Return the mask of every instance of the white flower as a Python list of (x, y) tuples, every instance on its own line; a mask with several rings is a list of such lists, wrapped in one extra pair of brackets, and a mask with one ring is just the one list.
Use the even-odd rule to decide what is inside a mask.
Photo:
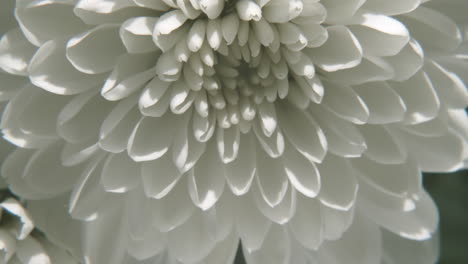
[(468, 120), (463, 110), (468, 104), (468, 95), (464, 80), (468, 75), (466, 31), (467, 20), (457, 11), (468, 7), (466, 1), (378, 0), (79, 0), (17, 0), (14, 21), (11, 0), (1, 10), (7, 14), (0, 32), (8, 31), (0, 41), (0, 99), (8, 103), (4, 110), (1, 126), (5, 138), (19, 147), (7, 158), (2, 171), (12, 191), (25, 199), (38, 200), (70, 194), (69, 212), (74, 218), (88, 221), (83, 226), (83, 255), (87, 263), (231, 263), (240, 240), (248, 263), (433, 263), (437, 258), (435, 233), (438, 222), (437, 209), (421, 185), (421, 171), (452, 171), (464, 167), (467, 161)]
[[(34, 223), (26, 210), (18, 201), (13, 198), (5, 198), (0, 204), (1, 223), (0, 224), (0, 263), (11, 264), (15, 263), (20, 264), (33, 263), (48, 264), (53, 263), (78, 264), (67, 252), (48, 241), (44, 236), (36, 231), (32, 232), (34, 228)], [(6, 193), (2, 190), (2, 197)]]

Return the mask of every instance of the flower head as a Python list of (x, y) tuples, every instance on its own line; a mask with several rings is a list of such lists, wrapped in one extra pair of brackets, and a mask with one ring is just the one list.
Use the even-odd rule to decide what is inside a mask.
[[(238, 0), (16, 0), (15, 19), (8, 18), (8, 25), (19, 27), (7, 32), (0, 41), (0, 99), (8, 102), (3, 114), (1, 127), (5, 138), (19, 147), (6, 159), (3, 172), (13, 191), (26, 199), (39, 200), (70, 193), (69, 213), (75, 218), (91, 221), (84, 226), (85, 258), (90, 263), (127, 263), (130, 258), (151, 259), (156, 263), (231, 263), (240, 239), (248, 263), (343, 263), (379, 263), (384, 256), (387, 263), (395, 263), (407, 248), (394, 249), (388, 244), (407, 243), (421, 252), (434, 243), (432, 239), (438, 223), (436, 207), (421, 186), (421, 171), (449, 171), (461, 168), (466, 164), (467, 118), (463, 110), (468, 104), (468, 95), (463, 78), (467, 76), (465, 29), (466, 21), (453, 10), (466, 4), (455, 0), (446, 2), (411, 0), (387, 2), (380, 0)], [(426, 254), (426, 261), (433, 262), (437, 254)], [(11, 8), (2, 9), (11, 15)]]

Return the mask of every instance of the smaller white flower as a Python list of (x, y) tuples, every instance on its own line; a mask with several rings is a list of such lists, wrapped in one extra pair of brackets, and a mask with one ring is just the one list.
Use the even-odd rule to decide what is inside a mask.
[(44, 235), (34, 230), (34, 223), (30, 215), (20, 202), (12, 198), (6, 198), (0, 205), (0, 263), (5, 264), (50, 264), (54, 263), (65, 264), (78, 264), (67, 252), (48, 241)]

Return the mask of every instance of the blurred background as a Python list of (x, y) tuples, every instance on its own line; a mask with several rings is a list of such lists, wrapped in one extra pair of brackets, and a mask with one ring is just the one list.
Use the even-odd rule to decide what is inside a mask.
[(468, 171), (466, 170), (450, 174), (426, 174), (424, 178), (424, 185), (431, 195), (439, 207), (440, 217), (441, 251), (441, 256), (439, 264), (461, 264), (468, 263)]

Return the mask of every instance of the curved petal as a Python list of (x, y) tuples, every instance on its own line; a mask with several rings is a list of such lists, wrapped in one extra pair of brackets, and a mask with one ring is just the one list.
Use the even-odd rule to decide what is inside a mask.
[(167, 152), (172, 143), (173, 135), (172, 124), (174, 121), (174, 116), (168, 112), (164, 116), (155, 118), (147, 117), (142, 117), (132, 133), (128, 142), (128, 146), (127, 148), (129, 156), (136, 161), (146, 161), (158, 159)]
[(256, 170), (255, 145), (252, 133), (245, 134), (241, 134), (240, 139), (239, 152), (236, 159), (229, 163), (225, 165), (225, 171), (226, 179), (227, 183), (231, 190), (235, 195), (243, 195), (248, 192), (253, 181)]
[(30, 60), (37, 48), (31, 44), (24, 36), (22, 32), (18, 29), (15, 29), (8, 32), (0, 38), (0, 68), (7, 72), (17, 75), (27, 75), (27, 68)]
[(308, 249), (315, 250), (319, 248), (322, 243), (323, 239), (322, 221), (321, 215), (320, 204), (318, 200), (309, 198), (298, 194), (297, 199), (296, 212), (293, 218), (289, 221), (288, 225), (292, 233), (302, 246)]
[(66, 56), (65, 41), (56, 39), (46, 42), (40, 47), (32, 58), (28, 69), (31, 82), (37, 86), (42, 88), (47, 91), (62, 95), (68, 95), (81, 93), (92, 88), (97, 88), (104, 80), (105, 76), (100, 74), (94, 75), (84, 74), (71, 65)]
[[(66, 53), (67, 58), (75, 68), (82, 72), (89, 74), (97, 74), (110, 71), (114, 66), (118, 57), (126, 51), (119, 36), (119, 26), (110, 24), (98, 26), (84, 33), (75, 36), (67, 42)], [(110, 47), (108, 43), (113, 43)]]
[(215, 141), (213, 140), (208, 143), (206, 151), (203, 154), (188, 175), (189, 193), (194, 203), (203, 210), (206, 210), (212, 207), (217, 201), (223, 192), (225, 184), (224, 166), (218, 155)]
[(131, 159), (126, 152), (124, 152), (117, 154), (110, 154), (106, 160), (104, 161), (101, 179), (101, 183), (106, 191), (110, 192), (121, 193), (131, 190), (137, 186), (141, 182), (138, 176), (140, 173), (140, 164), (139, 164)]
[(282, 159), (277, 159), (271, 158), (257, 143), (256, 154), (256, 163), (257, 161), (256, 177), (258, 186), (261, 193), (266, 202), (272, 207), (278, 205), (282, 200), (287, 191), (288, 187), (288, 181), (287, 174), (283, 165)]
[(318, 171), (320, 172), (322, 187), (318, 197), (322, 203), (328, 207), (338, 210), (348, 211), (355, 203), (359, 186), (356, 178), (347, 159), (339, 157), (329, 154), (322, 164), (318, 164)]
[(252, 251), (244, 250), (244, 254), (245, 258), (248, 263), (257, 264), (263, 263), (280, 264), (288, 264), (291, 256), (291, 246), (289, 234), (283, 226), (274, 224), (266, 235), (264, 243), (263, 242), (262, 247), (257, 250)]
[(158, 199), (162, 198), (166, 195), (172, 190), (179, 180), (182, 174), (177, 168), (172, 161), (170, 155), (167, 153), (160, 158), (152, 161), (143, 162), (141, 166), (141, 174), (143, 186), (146, 196)]
[(440, 107), (440, 100), (436, 93), (428, 75), (423, 72), (419, 72), (406, 81), (400, 82), (391, 82), (389, 83), (401, 97), (405, 103), (407, 108), (405, 120), (406, 123), (415, 124), (427, 121), (433, 119), (438, 114)]
[(401, 121), (404, 119), (406, 110), (406, 105), (398, 94), (385, 82), (372, 82), (353, 87), (354, 90), (365, 103), (369, 110), (369, 118), (366, 123), (373, 124), (382, 124), (393, 123)]
[(73, 14), (73, 5), (54, 0), (56, 1), (49, 1), (45, 4), (40, 2), (39, 1), (27, 7), (20, 7), (16, 9), (16, 17), (19, 24), (27, 39), (34, 45), (39, 46), (49, 40), (61, 37), (69, 36), (86, 30), (88, 26), (86, 24)]
[(351, 68), (356, 66), (361, 63), (363, 53), (362, 48), (357, 39), (345, 26), (331, 26), (327, 27), (328, 35), (327, 41), (320, 47), (306, 50), (306, 52), (314, 63), (316, 65), (325, 71), (330, 72)]

